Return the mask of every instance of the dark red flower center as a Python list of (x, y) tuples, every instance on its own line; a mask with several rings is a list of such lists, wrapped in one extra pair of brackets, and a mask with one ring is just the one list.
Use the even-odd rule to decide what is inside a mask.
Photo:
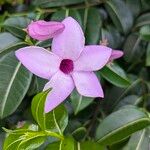
[(60, 69), (63, 73), (68, 74), (72, 72), (74, 68), (73, 61), (69, 59), (63, 59), (60, 64)]

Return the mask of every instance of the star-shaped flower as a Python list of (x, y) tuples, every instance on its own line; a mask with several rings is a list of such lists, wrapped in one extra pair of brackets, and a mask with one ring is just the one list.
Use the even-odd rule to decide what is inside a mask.
[(84, 35), (80, 26), (77, 21), (70, 17), (68, 17), (62, 21), (65, 27), (62, 33), (58, 34), (59, 35), (54, 36), (52, 43), (52, 52), (40, 47), (35, 46), (31, 46), (19, 49), (16, 53), (17, 58), (19, 59), (24, 66), (34, 74), (42, 78), (48, 79), (50, 81), (45, 85), (44, 90), (52, 88), (51, 92), (47, 96), (45, 107), (45, 112), (49, 112), (61, 103), (68, 97), (75, 87), (80, 94), (84, 96), (91, 97), (104, 97), (104, 93), (97, 77), (93, 71), (97, 71), (106, 65), (111, 57), (112, 53), (112, 49), (108, 47), (99, 45), (93, 45), (85, 46), (85, 40)]

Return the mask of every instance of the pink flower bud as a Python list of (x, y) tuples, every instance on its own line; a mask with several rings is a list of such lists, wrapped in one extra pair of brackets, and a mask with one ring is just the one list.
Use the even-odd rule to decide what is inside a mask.
[(111, 61), (115, 59), (117, 59), (123, 56), (124, 53), (122, 51), (118, 50), (112, 50), (112, 53), (109, 59), (109, 61)]
[(35, 21), (35, 22), (33, 21), (29, 24), (27, 28), (27, 32), (29, 35), (30, 36), (35, 39), (38, 40), (42, 41), (45, 40), (52, 38), (57, 35), (63, 31), (65, 27), (64, 24), (63, 24), (59, 22), (51, 21), (47, 22), (43, 20), (38, 20), (40, 21)]

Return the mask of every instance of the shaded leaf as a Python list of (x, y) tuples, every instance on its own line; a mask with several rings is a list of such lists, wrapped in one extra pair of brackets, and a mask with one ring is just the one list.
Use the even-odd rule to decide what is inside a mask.
[[(142, 5), (141, 7), (141, 0), (126, 0), (126, 2), (127, 6), (128, 6), (135, 17), (140, 13)], [(136, 4), (136, 5), (135, 6), (135, 4)]]
[(84, 29), (85, 27), (85, 31), (86, 43), (89, 44), (97, 44), (99, 42), (100, 30), (102, 23), (101, 17), (98, 9), (94, 8), (91, 8), (87, 10), (87, 19), (85, 15), (84, 16), (85, 25)]
[(34, 5), (39, 6), (42, 8), (55, 7), (63, 6), (68, 5), (76, 4), (84, 2), (84, 0), (72, 0), (74, 1), (68, 0), (62, 0), (64, 1), (60, 0), (52, 0), (54, 1), (48, 0), (41, 0), (43, 1), (39, 0), (34, 0), (33, 3)]
[(144, 25), (146, 25), (150, 24), (150, 13), (148, 12), (149, 13), (145, 13), (139, 16), (136, 21), (135, 24), (135, 28), (140, 27)]
[(75, 115), (82, 110), (88, 106), (93, 102), (93, 98), (85, 97), (81, 95), (75, 90), (71, 93), (70, 100), (71, 98), (71, 103), (73, 107)]
[(146, 66), (150, 66), (150, 43), (149, 43), (147, 48), (146, 57)]
[(124, 1), (120, 0), (109, 0), (107, 1), (106, 1), (105, 5), (106, 9), (108, 12), (113, 22), (119, 30), (125, 33), (128, 33), (132, 26), (133, 22), (133, 18), (132, 14), (130, 10), (127, 6)]
[(141, 40), (140, 36), (136, 33), (133, 33), (129, 35), (126, 40), (123, 47), (124, 53), (124, 59), (128, 62), (134, 62), (139, 60), (143, 54), (144, 52), (145, 51), (140, 49), (142, 48), (141, 45)]
[(107, 25), (106, 28), (101, 28), (101, 40), (106, 39), (108, 40), (108, 46), (114, 49), (118, 48), (121, 44), (123, 40), (123, 39), (118, 31), (114, 26)]

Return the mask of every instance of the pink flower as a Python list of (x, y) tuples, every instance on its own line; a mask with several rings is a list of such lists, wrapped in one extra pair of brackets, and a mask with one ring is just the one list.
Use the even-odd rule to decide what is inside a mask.
[(32, 21), (29, 25), (28, 24), (27, 31), (30, 37), (31, 36), (33, 38), (41, 41), (46, 40), (52, 38), (57, 35), (63, 31), (65, 27), (64, 24), (60, 23), (61, 22), (57, 22), (51, 21), (47, 22), (43, 20), (38, 20), (40, 21), (34, 21), (36, 22)]
[(64, 31), (60, 34), (54, 37), (52, 43), (52, 52), (48, 51), (43, 48), (35, 46), (31, 46), (19, 49), (16, 53), (17, 58), (21, 61), (21, 63), (33, 73), (38, 76), (49, 80), (49, 82), (45, 85), (44, 90), (52, 88), (51, 92), (47, 96), (45, 107), (45, 112), (49, 112), (61, 103), (68, 97), (75, 87), (80, 94), (89, 97), (104, 97), (103, 91), (101, 86), (97, 77), (93, 71), (97, 71), (106, 65), (110, 58), (112, 54), (112, 49), (106, 46), (94, 45), (85, 46), (85, 40), (84, 35), (80, 26), (73, 18), (69, 17), (61, 21), (65, 26)]

